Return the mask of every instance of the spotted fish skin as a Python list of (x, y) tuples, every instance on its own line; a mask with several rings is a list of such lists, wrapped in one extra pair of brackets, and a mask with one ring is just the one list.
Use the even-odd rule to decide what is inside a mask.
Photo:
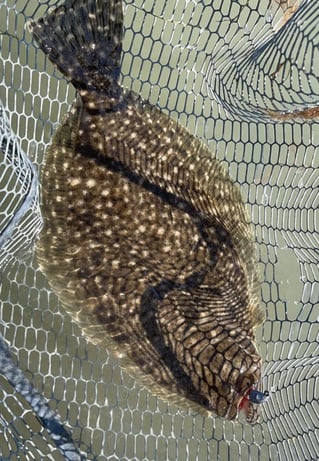
[[(39, 261), (52, 287), (65, 307), (93, 343), (113, 348), (133, 368), (139, 369), (140, 379), (166, 398), (209, 411), (229, 419), (236, 418), (241, 400), (250, 387), (260, 387), (261, 373), (261, 358), (256, 348), (254, 330), (264, 317), (258, 306), (259, 280), (252, 233), (247, 214), (240, 192), (207, 148), (174, 121), (132, 93), (123, 90), (119, 84), (122, 35), (122, 4), (118, 1), (88, 1), (70, 1), (31, 26), (32, 33), (42, 49), (78, 89), (79, 96), (65, 121), (56, 132), (48, 152), (42, 179), (43, 212), (45, 225), (38, 247)], [(250, 404), (247, 414), (249, 423), (257, 420), (258, 412), (254, 404)]]

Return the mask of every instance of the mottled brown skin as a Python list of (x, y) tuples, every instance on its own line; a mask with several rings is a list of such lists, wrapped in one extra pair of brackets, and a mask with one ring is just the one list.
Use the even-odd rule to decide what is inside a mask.
[[(66, 309), (81, 327), (85, 335), (96, 344), (109, 345), (109, 337), (118, 347), (118, 353), (126, 356), (163, 391), (162, 396), (178, 395), (230, 420), (236, 418), (240, 401), (251, 386), (260, 387), (261, 359), (254, 343), (254, 329), (263, 317), (258, 307), (259, 282), (253, 239), (244, 204), (238, 190), (220, 165), (206, 148), (183, 128), (132, 94), (124, 92), (116, 82), (97, 73), (95, 88), (90, 72), (85, 84), (79, 83), (76, 64), (69, 65), (70, 53), (61, 46), (55, 56), (48, 54), (78, 87), (80, 96), (63, 125), (57, 131), (48, 153), (42, 181), (43, 212), (45, 225), (38, 247), (39, 262)], [(33, 33), (45, 52), (53, 48), (46, 29), (52, 18), (33, 27)], [(255, 406), (251, 403), (247, 415), (250, 423), (259, 418)], [(67, 12), (78, 18), (72, 2), (68, 2)], [(110, 9), (121, 2), (111, 2)]]

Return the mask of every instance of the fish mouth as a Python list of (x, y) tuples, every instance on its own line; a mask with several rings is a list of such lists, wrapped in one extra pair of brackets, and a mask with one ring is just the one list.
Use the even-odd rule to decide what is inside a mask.
[[(257, 405), (249, 401), (249, 400), (246, 396), (236, 392), (232, 401), (228, 408), (224, 418), (230, 421), (241, 420), (245, 420), (246, 422), (253, 423), (253, 415), (256, 411)], [(257, 418), (258, 420), (258, 415)]]
[(249, 388), (244, 395), (240, 394), (237, 394), (236, 402), (232, 403), (237, 406), (237, 413), (243, 415), (246, 421), (252, 424), (256, 423), (258, 421), (261, 411), (262, 404), (266, 402), (269, 397), (269, 392), (267, 391), (262, 392), (259, 386)]
[(239, 399), (237, 410), (238, 411), (238, 415), (242, 415), (246, 422), (253, 424), (257, 422), (260, 415), (260, 405), (257, 404), (250, 401), (245, 397), (247, 396), (241, 396)]
[(237, 392), (235, 392), (235, 394), (233, 398), (225, 415), (225, 419), (230, 420), (232, 421), (237, 419), (239, 413), (244, 413), (245, 418), (246, 420), (246, 412), (242, 405), (243, 400), (245, 400), (245, 396), (244, 396)]

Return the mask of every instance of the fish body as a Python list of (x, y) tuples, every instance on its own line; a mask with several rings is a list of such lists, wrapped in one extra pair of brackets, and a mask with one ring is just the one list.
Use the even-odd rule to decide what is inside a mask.
[[(137, 370), (141, 381), (152, 386), (161, 396), (184, 403), (192, 408), (203, 409), (229, 419), (236, 418), (241, 401), (250, 388), (260, 388), (261, 374), (261, 358), (256, 348), (254, 329), (264, 318), (259, 306), (259, 281), (253, 236), (246, 209), (239, 191), (223, 168), (206, 147), (177, 123), (133, 93), (124, 90), (119, 83), (122, 36), (122, 1), (82, 1), (68, 0), (64, 5), (31, 26), (32, 33), (42, 49), (76, 87), (79, 95), (67, 118), (57, 131), (48, 152), (42, 179), (43, 212), (45, 225), (38, 247), (39, 261), (52, 287), (65, 307), (93, 343), (111, 347), (131, 370)], [(257, 406), (251, 401), (246, 412), (247, 420), (253, 423), (258, 417)]]

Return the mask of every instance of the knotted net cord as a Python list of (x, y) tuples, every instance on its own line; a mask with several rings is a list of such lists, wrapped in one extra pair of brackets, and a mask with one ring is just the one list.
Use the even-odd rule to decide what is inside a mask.
[[(10, 346), (19, 367), (65, 422), (75, 443), (88, 459), (169, 460), (195, 459), (318, 460), (318, 315), (318, 187), (319, 183), (318, 124), (314, 117), (318, 101), (318, 80), (316, 62), (318, 50), (317, 17), (318, 1), (297, 2), (294, 11), (287, 9), (294, 2), (263, 2), (187, 1), (167, 2), (141, 0), (126, 2), (124, 52), (122, 70), (123, 85), (133, 89), (180, 121), (191, 131), (204, 140), (240, 186), (249, 206), (257, 239), (262, 277), (262, 303), (268, 318), (256, 337), (264, 360), (264, 386), (272, 395), (263, 407), (261, 423), (250, 426), (186, 412), (157, 398), (136, 383), (107, 352), (90, 345), (63, 311), (40, 271), (32, 251), (34, 239), (41, 226), (35, 182), (36, 170), (27, 158), (40, 167), (55, 128), (74, 99), (74, 91), (34, 45), (25, 25), (28, 20), (40, 17), (59, 3), (6, 0), (0, 6), (1, 56), (0, 64), (1, 136), (0, 196), (1, 204), (1, 333)], [(63, 459), (25, 399), (1, 376), (0, 454), (3, 459)]]

